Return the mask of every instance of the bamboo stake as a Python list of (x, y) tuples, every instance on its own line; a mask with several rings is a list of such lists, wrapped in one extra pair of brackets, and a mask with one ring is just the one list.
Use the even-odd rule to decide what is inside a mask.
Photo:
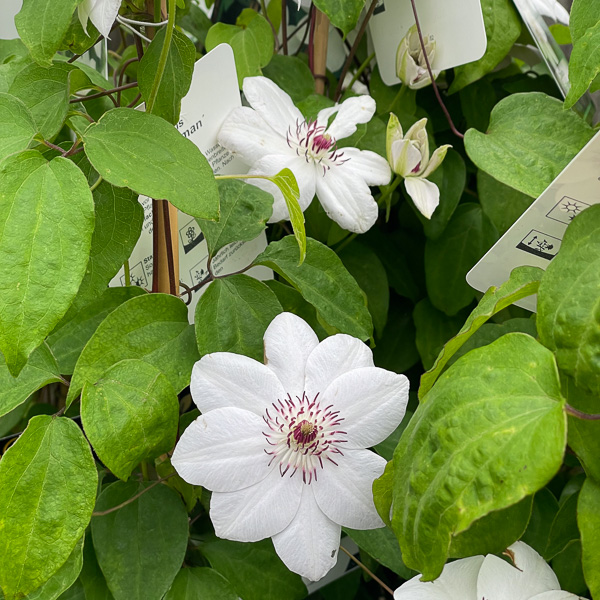
[(325, 94), (327, 53), (329, 30), (329, 18), (322, 12), (315, 8), (316, 12), (315, 17), (314, 42), (314, 55), (313, 73), (315, 77), (315, 88), (317, 94)]

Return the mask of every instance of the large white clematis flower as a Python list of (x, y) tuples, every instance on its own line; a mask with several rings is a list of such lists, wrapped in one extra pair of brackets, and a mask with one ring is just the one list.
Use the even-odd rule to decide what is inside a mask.
[(122, 0), (83, 0), (78, 7), (78, 16), (84, 30), (86, 30), (88, 18), (94, 25), (105, 38), (108, 38), (110, 31), (119, 11)]
[(428, 136), (426, 131), (427, 119), (424, 118), (417, 122), (404, 134), (397, 116), (391, 113), (387, 128), (386, 147), (388, 160), (394, 172), (403, 177), (407, 193), (410, 195), (416, 207), (429, 220), (439, 204), (440, 191), (435, 183), (428, 181), (427, 177), (433, 173), (440, 165), (445, 157), (450, 145), (439, 146), (430, 157)]
[(174, 451), (172, 464), (184, 480), (213, 491), (209, 513), (218, 537), (251, 543), (272, 536), (275, 550), (289, 569), (312, 580), (321, 579), (336, 562), (342, 525), (356, 529), (372, 529), (384, 526), (374, 507), (372, 484), (383, 472), (387, 461), (366, 449), (387, 438), (399, 424), (405, 412), (409, 385), (406, 377), (375, 367), (370, 349), (358, 339), (342, 334), (332, 336), (319, 343), (317, 336), (302, 319), (290, 313), (281, 313), (271, 323), (264, 335), (266, 365), (244, 356), (226, 352), (205, 355), (194, 367), (191, 384), (192, 396), (202, 415), (185, 430)]
[(458, 560), (446, 565), (440, 577), (432, 582), (421, 582), (418, 576), (405, 583), (394, 592), (394, 600), (576, 600), (580, 597), (565, 591), (561, 591), (557, 577), (542, 557), (524, 542), (516, 542), (505, 551), (514, 566), (494, 555), (478, 556)]
[[(289, 96), (270, 80), (264, 77), (252, 77), (244, 79), (243, 90), (250, 107), (241, 107), (233, 110), (221, 128), (218, 138), (219, 143), (237, 155), (251, 167), (249, 174), (274, 175), (286, 167), (294, 173), (300, 189), (300, 207), (305, 210), (316, 194), (330, 218), (349, 231), (360, 233), (367, 231), (377, 220), (378, 208), (368, 186), (388, 184), (392, 173), (385, 159), (373, 152), (349, 148), (337, 149), (337, 141), (355, 133), (358, 124), (369, 122), (375, 111), (375, 101), (369, 96), (352, 97), (340, 104), (320, 111), (315, 121), (306, 121)], [(289, 218), (287, 207), (281, 193), (275, 185), (267, 181), (252, 179), (250, 182), (272, 193), (275, 198), (271, 223)]]
[[(416, 90), (427, 86), (432, 83), (427, 67), (425, 56), (422, 49), (418, 33), (417, 26), (413, 25), (408, 31), (398, 46), (396, 58), (396, 67), (397, 75), (401, 82), (410, 88)], [(436, 43), (434, 39), (428, 36), (424, 36), (424, 45), (430, 66), (435, 58)], [(439, 71), (432, 71), (435, 79), (439, 75)]]

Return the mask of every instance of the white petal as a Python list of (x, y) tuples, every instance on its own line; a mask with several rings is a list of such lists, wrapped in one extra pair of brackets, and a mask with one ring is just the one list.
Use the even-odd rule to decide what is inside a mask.
[(248, 102), (274, 131), (285, 137), (290, 126), (296, 126), (297, 121), (302, 123), (305, 119), (293, 103), (289, 95), (282, 90), (268, 78), (261, 76), (244, 78), (243, 91)]
[(265, 478), (269, 472), (269, 458), (265, 453), (264, 420), (254, 413), (238, 408), (229, 407), (212, 410), (201, 416), (188, 426), (175, 447), (172, 459), (172, 463), (180, 476), (189, 483), (202, 486), (212, 491), (229, 492), (241, 489), (255, 484)]
[(421, 153), (416, 146), (414, 141), (407, 139), (394, 141), (391, 146), (391, 159), (393, 168), (396, 173), (406, 177), (419, 170), (421, 166), (422, 158)]
[(437, 185), (425, 179), (418, 177), (406, 177), (405, 182), (406, 191), (412, 199), (416, 207), (426, 218), (430, 219), (439, 204), (439, 189)]
[(248, 357), (226, 352), (206, 354), (194, 366), (191, 379), (191, 395), (199, 410), (203, 413), (219, 408), (228, 407), (236, 407), (250, 411), (262, 417), (266, 408), (279, 399), (286, 397), (286, 393), (276, 375), (266, 366)]
[[(432, 582), (420, 582), (421, 575), (416, 576), (398, 588), (394, 594), (394, 600), (479, 600), (477, 593), (477, 577), (484, 558), (483, 556), (474, 556), (449, 563), (445, 566), (441, 575), (438, 579)], [(491, 596), (488, 600), (496, 600), (496, 596)]]
[[(273, 176), (285, 168), (292, 170), (298, 184), (300, 193), (299, 204), (303, 212), (308, 207), (314, 197), (315, 191), (315, 180), (316, 176), (315, 167), (312, 162), (308, 163), (293, 152), (292, 154), (277, 154), (265, 156), (256, 162), (248, 173), (252, 175), (257, 174)], [(248, 182), (272, 194), (274, 198), (273, 213), (268, 223), (271, 223), (289, 219), (289, 212), (282, 193), (276, 185), (268, 180), (254, 179), (249, 179)]]
[(331, 116), (335, 114), (339, 111), (341, 105), (337, 104), (336, 105), (322, 109), (318, 112), (317, 119), (317, 127), (323, 127), (327, 128), (329, 121)]
[(585, 600), (579, 596), (570, 593), (566, 591), (560, 590), (541, 593), (531, 598), (531, 600)]
[(547, 591), (560, 590), (560, 585), (556, 576), (544, 559), (534, 550), (523, 542), (517, 542), (509, 548), (509, 552), (514, 556), (514, 566), (494, 555), (487, 555), (481, 568), (477, 588), (479, 597), (488, 597), (497, 600), (530, 600), (533, 596)]
[(87, 24), (89, 17), (89, 15), (94, 5), (97, 0), (84, 0), (77, 7), (78, 14), (78, 18), (83, 29), (87, 35)]
[(361, 176), (369, 186), (378, 185), (386, 185), (390, 182), (391, 176), (391, 170), (387, 160), (374, 152), (362, 150), (352, 147), (343, 148), (343, 158), (350, 159), (346, 166), (350, 166), (354, 172)]
[(281, 532), (289, 525), (298, 510), (304, 484), (301, 477), (281, 476), (279, 470), (275, 464), (266, 478), (254, 485), (234, 492), (213, 493), (210, 504), (210, 515), (217, 536), (224, 539), (246, 542), (258, 541)]
[(245, 163), (251, 166), (258, 160), (267, 155), (277, 153), (286, 153), (289, 149), (285, 138), (272, 130), (257, 112), (248, 107), (238, 107), (229, 113), (218, 134), (218, 141), (221, 145), (240, 157)]
[(317, 475), (318, 479), (311, 484), (314, 488), (314, 496), (321, 510), (333, 521), (343, 526), (355, 529), (374, 529), (384, 527), (384, 523), (379, 516), (374, 505), (372, 487), (374, 480), (382, 475), (386, 465), (386, 460), (373, 452), (366, 450), (351, 450), (343, 450), (343, 455), (334, 455), (332, 458), (337, 465), (327, 460), (323, 460), (323, 469), (318, 471)]
[(97, 0), (89, 13), (89, 18), (101, 34), (106, 38), (108, 37), (121, 5), (122, 0)]
[(432, 155), (428, 164), (425, 170), (421, 173), (421, 177), (426, 178), (432, 173), (440, 166), (444, 159), (446, 155), (448, 149), (452, 147), (451, 145), (444, 145), (437, 148)]
[(302, 397), (304, 391), (305, 373), (307, 359), (311, 353), (319, 344), (318, 338), (309, 325), (301, 318), (291, 313), (286, 312), (275, 317), (267, 329), (264, 336), (265, 356), (265, 364), (277, 375), (285, 390), (293, 397), (298, 396)]
[(306, 363), (306, 380), (304, 388), (309, 398), (313, 398), (318, 393), (323, 393), (335, 379), (345, 373), (358, 368), (374, 366), (372, 352), (368, 346), (357, 338), (344, 334), (339, 334), (328, 337), (324, 340), (312, 351)]
[(318, 176), (316, 180), (316, 189), (317, 195), (328, 216), (346, 230), (357, 233), (363, 233), (370, 229), (377, 220), (378, 212), (378, 207), (367, 185), (360, 175), (352, 173), (351, 161), (342, 165), (334, 166), (323, 176)]
[(357, 130), (357, 125), (370, 121), (374, 114), (376, 109), (376, 104), (372, 97), (366, 95), (348, 98), (340, 105), (334, 120), (326, 132), (331, 136), (337, 140), (342, 139), (351, 135)]
[(273, 537), (273, 541), (276, 552), (290, 570), (313, 581), (319, 580), (336, 564), (341, 534), (341, 526), (333, 522), (322, 512), (314, 499), (312, 485), (304, 485), (299, 509), (295, 517), (288, 527)]
[(388, 437), (398, 426), (404, 416), (409, 392), (409, 382), (406, 377), (377, 367), (366, 367), (352, 370), (335, 379), (321, 396), (321, 406), (332, 404), (344, 419), (339, 427), (348, 434), (346, 448), (366, 448), (376, 445)]

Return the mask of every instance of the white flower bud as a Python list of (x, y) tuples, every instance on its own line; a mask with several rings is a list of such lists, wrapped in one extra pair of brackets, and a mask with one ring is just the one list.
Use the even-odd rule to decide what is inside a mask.
[[(420, 89), (432, 83), (427, 68), (427, 64), (421, 46), (417, 26), (413, 25), (407, 33), (400, 43), (397, 51), (396, 66), (397, 75), (401, 81), (411, 89)], [(436, 42), (432, 37), (424, 37), (425, 48), (430, 65), (432, 64), (435, 56)], [(440, 72), (433, 71), (434, 79)]]

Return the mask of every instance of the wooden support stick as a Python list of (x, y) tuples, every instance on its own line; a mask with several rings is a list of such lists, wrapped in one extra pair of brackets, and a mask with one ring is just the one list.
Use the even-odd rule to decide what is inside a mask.
[(314, 33), (314, 62), (313, 66), (315, 79), (315, 89), (317, 94), (325, 94), (326, 74), (326, 68), (329, 28), (329, 18), (322, 12), (315, 8), (316, 12), (315, 19), (316, 19)]

